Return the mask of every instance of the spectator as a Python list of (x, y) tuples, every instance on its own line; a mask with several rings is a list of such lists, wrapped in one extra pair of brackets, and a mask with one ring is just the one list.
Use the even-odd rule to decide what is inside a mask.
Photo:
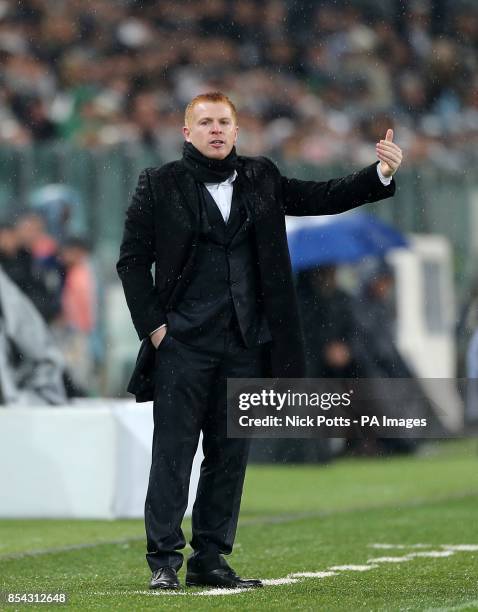
[(98, 300), (96, 282), (89, 258), (89, 247), (86, 241), (80, 238), (72, 237), (65, 241), (61, 248), (60, 257), (65, 269), (65, 277), (62, 295), (62, 313), (55, 323), (55, 334), (59, 342), (68, 367), (69, 374), (74, 386), (80, 390), (85, 390), (91, 387), (91, 379), (93, 367), (93, 359), (91, 342), (97, 319), (96, 310)]
[(395, 319), (393, 295), (394, 285), (393, 268), (383, 261), (367, 269), (363, 275), (361, 296), (357, 303), (355, 311), (360, 333), (356, 334), (360, 362), (364, 370), (364, 375), (370, 378), (376, 377), (411, 378), (415, 376), (397, 349), (395, 338)]
[(47, 323), (51, 322), (59, 313), (59, 303), (54, 292), (49, 291), (40, 266), (36, 264), (30, 252), (21, 246), (17, 229), (12, 223), (0, 223), (0, 264), (3, 270), (18, 287), (30, 298), (37, 309)]
[[(364, 270), (362, 292), (354, 312), (356, 320), (357, 330), (354, 341), (354, 351), (361, 368), (361, 376), (370, 379), (379, 379), (398, 378), (405, 379), (400, 389), (400, 400), (402, 405), (410, 416), (420, 415), (430, 410), (429, 402), (421, 388), (415, 374), (398, 350), (395, 339), (393, 301), (394, 280), (393, 269), (384, 260)], [(410, 438), (377, 438), (376, 442), (381, 452), (390, 453), (411, 453), (417, 448), (419, 440)], [(377, 411), (382, 404), (382, 411), (387, 413), (387, 405), (377, 401)], [(398, 385), (394, 391), (399, 392)], [(397, 396), (393, 399), (397, 403)]]
[(63, 284), (64, 271), (61, 262), (58, 257), (58, 246), (56, 240), (51, 235), (47, 233), (44, 219), (39, 213), (26, 213), (19, 218), (16, 224), (16, 229), (18, 236), (19, 246), (31, 256), (35, 268), (39, 269), (43, 278), (48, 292), (58, 304), (59, 303)]
[(474, 332), (470, 341), (467, 353), (467, 373), (468, 383), (465, 407), (465, 425), (478, 425), (478, 327)]
[(309, 376), (315, 378), (352, 378), (358, 376), (358, 364), (354, 356), (351, 344), (356, 333), (356, 327), (353, 313), (354, 309), (354, 298), (338, 287), (336, 277), (336, 266), (322, 266), (301, 272), (298, 278), (297, 294), (301, 308), (305, 339)]
[(72, 237), (65, 241), (61, 248), (60, 256), (65, 269), (65, 279), (62, 297), (62, 319), (67, 326), (87, 335), (93, 331), (96, 321), (96, 314), (95, 309), (97, 300), (96, 291), (96, 283), (89, 259), (90, 249), (86, 240), (80, 238)]
[(26, 213), (20, 217), (16, 225), (19, 238), (22, 247), (28, 251), (38, 262), (42, 262), (56, 255), (57, 249), (57, 242), (46, 232), (45, 223), (41, 215), (33, 212), (34, 213)]
[[(478, 122), (476, 110), (478, 17), (476, 2), (431, 2), (427, 0), (413, 0), (396, 12), (393, 0), (362, 0), (355, 2), (290, 3), (285, 0), (269, 0), (261, 5), (250, 0), (174, 3), (97, 1), (94, 6), (69, 0), (52, 16), (49, 0), (4, 3), (0, 17), (0, 54), (5, 75), (0, 86), (0, 141), (22, 146), (61, 138), (82, 147), (138, 143), (157, 149), (165, 159), (176, 158), (182, 144), (167, 134), (171, 116), (200, 90), (215, 89), (225, 90), (238, 101), (239, 113), (252, 128), (251, 113), (261, 136), (267, 134), (276, 120), (288, 120), (296, 142), (283, 138), (278, 150), (276, 139), (253, 143), (250, 150), (283, 155), (292, 161), (320, 164), (327, 162), (361, 163), (371, 136), (364, 127), (371, 111), (395, 116), (408, 136), (408, 158), (411, 163), (427, 159), (452, 168), (460, 167), (463, 156), (477, 158)], [(303, 129), (304, 112), (321, 118), (314, 130)], [(313, 140), (325, 133), (325, 141), (314, 147)]]
[(66, 396), (62, 378), (63, 370), (63, 360), (53, 341), (48, 328), (31, 302), (6, 275), (0, 265), (0, 404), (11, 406), (57, 405), (66, 403)]

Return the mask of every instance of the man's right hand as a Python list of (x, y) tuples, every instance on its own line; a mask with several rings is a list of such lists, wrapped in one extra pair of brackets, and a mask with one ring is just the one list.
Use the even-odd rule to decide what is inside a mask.
[(152, 342), (155, 349), (157, 349), (163, 340), (167, 333), (167, 326), (164, 326), (157, 330), (150, 336), (151, 342)]
[(325, 352), (325, 360), (328, 365), (337, 368), (343, 368), (349, 364), (351, 360), (351, 353), (348, 346), (344, 342), (338, 341), (332, 341), (326, 345), (324, 352)]

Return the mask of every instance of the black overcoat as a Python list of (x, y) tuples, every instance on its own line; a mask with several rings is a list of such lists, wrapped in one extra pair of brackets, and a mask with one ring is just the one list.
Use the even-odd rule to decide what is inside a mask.
[[(135, 395), (137, 401), (153, 400), (153, 374), (155, 350), (149, 338), (151, 332), (167, 321), (166, 314), (176, 306), (194, 271), (194, 264), (199, 232), (199, 195), (196, 182), (180, 159), (158, 167), (141, 171), (136, 189), (126, 215), (125, 227), (117, 268), (135, 328), (142, 342), (128, 391)], [(270, 377), (302, 377), (305, 372), (303, 343), (286, 235), (285, 216), (322, 215), (340, 213), (364, 204), (392, 196), (396, 185), (384, 186), (379, 179), (375, 164), (342, 178), (321, 182), (292, 179), (282, 176), (275, 164), (265, 157), (254, 158), (238, 156), (238, 177), (243, 183), (254, 226), (263, 302), (272, 337), (270, 369), (267, 373)], [(154, 277), (150, 271), (154, 262)]]

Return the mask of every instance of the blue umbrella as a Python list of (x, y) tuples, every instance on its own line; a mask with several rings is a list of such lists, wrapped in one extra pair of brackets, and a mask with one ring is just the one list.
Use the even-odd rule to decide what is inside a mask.
[(319, 217), (287, 218), (287, 236), (293, 270), (298, 271), (320, 265), (357, 262), (365, 257), (372, 256), (382, 257), (391, 249), (409, 246), (404, 236), (395, 229), (374, 216), (363, 213), (354, 213)]

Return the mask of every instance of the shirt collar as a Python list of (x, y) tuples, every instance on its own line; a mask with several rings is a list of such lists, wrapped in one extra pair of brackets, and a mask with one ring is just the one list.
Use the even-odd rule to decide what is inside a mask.
[(206, 185), (213, 187), (218, 187), (222, 185), (232, 184), (235, 179), (236, 179), (238, 174), (236, 170), (234, 170), (232, 174), (225, 180), (219, 183), (203, 183)]

